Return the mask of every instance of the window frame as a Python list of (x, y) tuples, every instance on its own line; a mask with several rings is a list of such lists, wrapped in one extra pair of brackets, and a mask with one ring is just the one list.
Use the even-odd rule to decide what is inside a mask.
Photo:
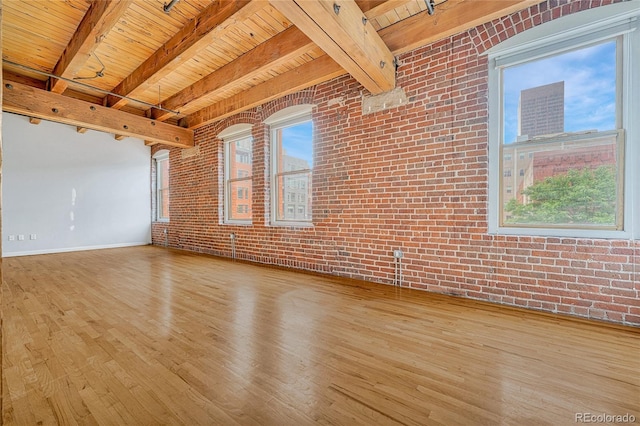
[[(217, 136), (223, 141), (223, 153), (224, 163), (222, 181), (223, 179), (223, 204), (222, 208), (223, 212), (222, 224), (243, 225), (251, 225), (253, 222), (253, 209), (249, 207), (249, 203), (242, 203), (247, 205), (247, 209), (240, 208), (241, 204), (237, 204), (235, 214), (250, 213), (250, 217), (246, 219), (233, 218), (232, 206), (231, 202), (233, 190), (232, 185), (238, 182), (250, 182), (253, 189), (253, 145), (252, 126), (249, 124), (238, 124), (229, 127)], [(230, 148), (231, 144), (241, 141), (249, 138), (251, 145), (251, 150), (252, 154), (250, 156), (251, 172), (248, 176), (238, 177), (231, 176), (231, 152)], [(252, 194), (249, 193), (248, 188), (243, 188), (243, 193), (246, 189), (247, 198), (242, 198), (243, 201), (249, 201), (253, 202)], [(234, 190), (238, 192), (240, 188)]]
[[(312, 122), (312, 158), (315, 158), (315, 126), (313, 122), (312, 111), (313, 105), (305, 104), (287, 108), (276, 113), (263, 122), (269, 126), (270, 142), (271, 177), (270, 184), (270, 225), (275, 226), (306, 227), (313, 227), (313, 208), (312, 204), (313, 178), (313, 160), (310, 169), (278, 172), (278, 165), (276, 153), (278, 152), (276, 144), (278, 143), (276, 135), (278, 130), (308, 122)], [(309, 205), (304, 209), (311, 217), (307, 220), (291, 220), (278, 218), (278, 206), (281, 201), (284, 210), (288, 208), (288, 200), (279, 200), (278, 193), (278, 178), (288, 176), (303, 175), (308, 174), (311, 187)]]
[(162, 203), (161, 204), (162, 197), (160, 192), (164, 190), (170, 193), (170, 184), (165, 188), (161, 188), (162, 174), (162, 169), (161, 165), (166, 162), (167, 166), (170, 167), (169, 156), (169, 150), (161, 150), (153, 155), (153, 159), (155, 168), (155, 189), (154, 193), (155, 199), (155, 203), (154, 222), (170, 222), (170, 211), (166, 211), (166, 216), (162, 216), (161, 213), (165, 213), (161, 207)]
[[(634, 72), (640, 74), (640, 33), (638, 22), (640, 15), (640, 5), (636, 2), (626, 2), (591, 9), (551, 21), (523, 32), (497, 45), (486, 52), (489, 60), (489, 163), (488, 232), (492, 234), (600, 238), (637, 238), (640, 232), (640, 219), (636, 217), (640, 206), (640, 185), (634, 185), (640, 163), (638, 156), (640, 152), (640, 128), (631, 117), (640, 114), (640, 85), (632, 79)], [(601, 229), (589, 227), (556, 227), (549, 225), (524, 226), (520, 225), (502, 226), (500, 222), (502, 196), (501, 191), (503, 131), (502, 91), (501, 70), (505, 67), (528, 62), (562, 52), (566, 52), (610, 40), (620, 37), (618, 49), (620, 67), (618, 74), (620, 81), (618, 85), (617, 100), (620, 112), (618, 130), (624, 134), (619, 160), (622, 168), (620, 187), (623, 206), (620, 212), (622, 219), (619, 229)]]

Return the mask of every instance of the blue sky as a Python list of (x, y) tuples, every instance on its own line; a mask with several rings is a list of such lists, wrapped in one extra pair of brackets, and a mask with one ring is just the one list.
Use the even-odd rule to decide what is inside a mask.
[(615, 40), (517, 66), (507, 68), (503, 71), (505, 143), (513, 142), (516, 138), (518, 122), (518, 104), (521, 90), (561, 81), (565, 81), (565, 132), (596, 129), (601, 131), (615, 129), (616, 90), (615, 85), (616, 74), (615, 65)]
[(313, 164), (312, 150), (313, 146), (313, 126), (311, 121), (306, 122), (289, 127), (283, 129), (283, 146), (287, 155), (304, 159), (308, 162), (311, 168)]

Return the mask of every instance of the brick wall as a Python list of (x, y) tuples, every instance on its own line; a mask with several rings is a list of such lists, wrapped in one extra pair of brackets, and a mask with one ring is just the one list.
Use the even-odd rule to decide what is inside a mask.
[[(400, 57), (397, 85), (405, 90), (409, 101), (402, 106), (363, 116), (361, 106), (364, 89), (349, 77), (342, 77), (197, 130), (196, 139), (200, 148), (199, 155), (183, 159), (179, 149), (171, 149), (171, 222), (153, 225), (153, 244), (164, 245), (166, 228), (169, 246), (229, 257), (231, 253), (230, 233), (236, 234), (235, 247), (238, 258), (390, 284), (394, 281), (393, 249), (403, 249), (403, 286), (506, 304), (628, 324), (640, 325), (639, 243), (634, 241), (504, 236), (487, 234), (488, 141), (487, 58), (479, 54), (502, 40), (544, 21), (611, 1), (548, 2), (416, 50)], [(269, 227), (269, 131), (261, 121), (284, 107), (304, 103), (317, 104), (313, 115), (316, 132), (313, 184), (313, 228)], [(251, 123), (254, 140), (253, 226), (222, 225), (222, 143), (215, 136), (225, 128), (236, 123)]]

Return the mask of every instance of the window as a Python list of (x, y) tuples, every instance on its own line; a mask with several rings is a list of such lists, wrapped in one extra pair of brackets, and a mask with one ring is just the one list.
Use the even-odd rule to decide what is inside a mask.
[[(574, 236), (610, 236), (631, 229), (629, 212), (639, 192), (624, 184), (631, 178), (632, 161), (638, 161), (629, 154), (638, 149), (637, 132), (629, 118), (640, 113), (637, 100), (630, 95), (638, 92), (638, 86), (632, 87), (632, 70), (638, 67), (637, 53), (640, 45), (633, 16), (639, 16), (640, 6), (605, 6), (558, 19), (522, 33), (490, 50), (490, 144), (497, 148), (490, 150), (490, 231), (519, 234)], [(605, 10), (619, 17), (615, 20)], [(517, 177), (510, 169), (519, 170)]]
[(311, 118), (311, 106), (305, 105), (286, 109), (264, 121), (271, 126), (271, 147), (272, 177), (271, 196), (272, 206), (271, 210), (272, 224), (283, 225), (311, 224), (312, 219), (311, 214), (313, 154), (313, 124)]
[(155, 220), (160, 221), (169, 221), (169, 202), (170, 198), (169, 181), (169, 150), (162, 150), (154, 154), (153, 158), (155, 162), (155, 212), (156, 210)]
[(253, 147), (250, 124), (238, 124), (230, 127), (217, 136), (223, 139), (225, 164), (224, 171), (224, 223), (251, 223), (252, 219), (251, 207), (252, 199), (252, 169)]

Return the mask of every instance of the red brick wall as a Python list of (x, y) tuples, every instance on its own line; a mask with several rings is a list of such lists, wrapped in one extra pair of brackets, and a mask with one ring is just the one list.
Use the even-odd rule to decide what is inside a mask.
[(610, 166), (613, 168), (616, 164), (617, 158), (616, 151), (617, 147), (615, 138), (612, 138), (611, 144), (598, 146), (587, 147), (579, 149), (574, 148), (570, 150), (543, 151), (536, 153), (532, 166), (534, 171), (533, 176), (533, 181), (535, 182), (543, 180), (548, 177), (566, 173), (572, 169), (576, 170), (589, 169), (593, 170), (603, 166)]
[[(172, 247), (225, 256), (231, 256), (230, 233), (236, 234), (236, 254), (239, 258), (391, 284), (394, 279), (393, 249), (403, 249), (403, 286), (501, 303), (629, 324), (640, 324), (640, 285), (637, 273), (640, 266), (640, 243), (630, 241), (504, 236), (487, 234), (488, 141), (487, 136), (487, 58), (478, 54), (511, 35), (550, 19), (611, 1), (549, 2), (458, 35), (440, 41), (401, 56), (397, 85), (405, 90), (410, 102), (400, 107), (367, 115), (361, 114), (361, 96), (364, 89), (349, 77), (342, 77), (197, 130), (196, 138), (201, 155), (182, 159), (180, 149), (171, 150), (171, 222), (153, 225), (153, 243), (163, 245), (165, 227)], [(269, 133), (262, 121), (277, 110), (301, 103), (315, 103), (314, 124), (316, 129), (312, 228), (269, 227)], [(252, 123), (254, 141), (253, 226), (222, 225), (222, 144), (215, 135), (235, 123)]]

